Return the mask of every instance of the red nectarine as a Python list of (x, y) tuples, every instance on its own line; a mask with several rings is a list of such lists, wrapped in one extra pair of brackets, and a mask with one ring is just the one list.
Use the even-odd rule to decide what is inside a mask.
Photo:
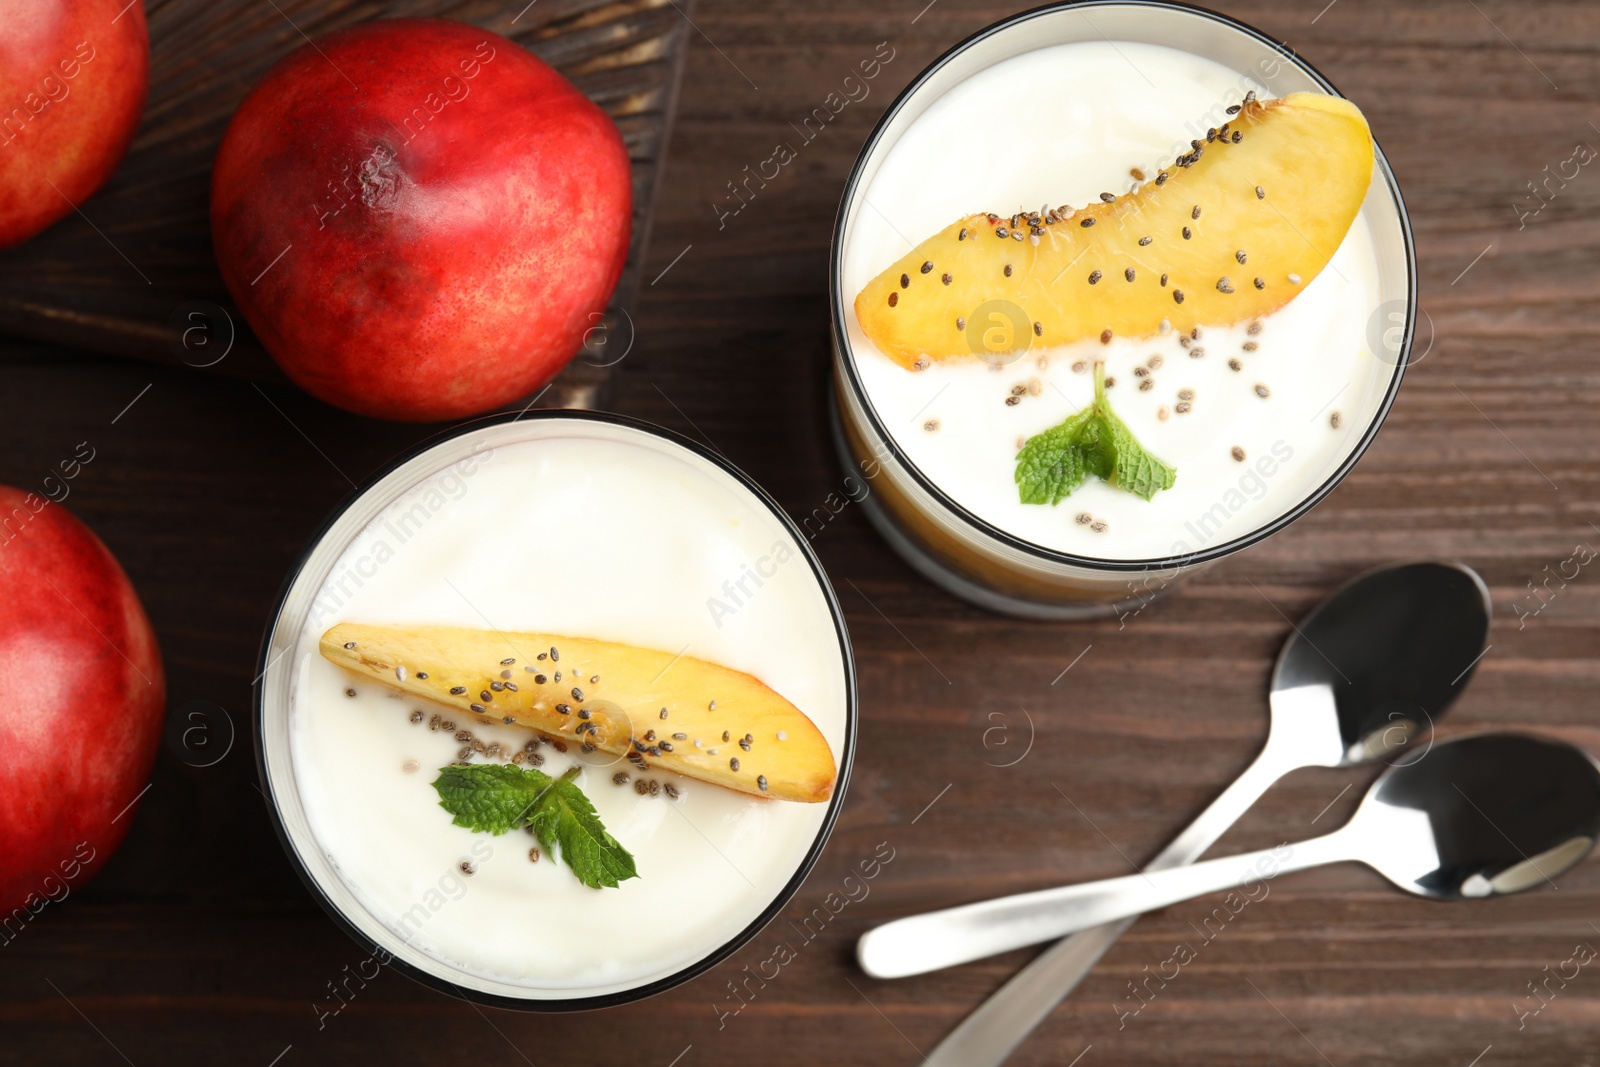
[(251, 327), (292, 380), (329, 403), (366, 415), (417, 421), (456, 418), (510, 403), (551, 379), (574, 354), (606, 304), (623, 267), (631, 226), (631, 175), (626, 149), (612, 120), (559, 74), (515, 43), (467, 24), (445, 20), (379, 20), (327, 35), (282, 59), (240, 105), (220, 146), (213, 173), (211, 214), (214, 245), (226, 284)]
[(139, 0), (0, 0), (0, 249), (23, 241), (74, 211), (110, 178), (134, 137), (148, 89), (149, 46), (144, 11)]
[(16, 937), (35, 913), (85, 883), (120, 844), (134, 818), (133, 803), (146, 787), (161, 733), (165, 702), (164, 674), (154, 634), (131, 583), (104, 544), (61, 505), (40, 494), (0, 486), (0, 760), (0, 945)]

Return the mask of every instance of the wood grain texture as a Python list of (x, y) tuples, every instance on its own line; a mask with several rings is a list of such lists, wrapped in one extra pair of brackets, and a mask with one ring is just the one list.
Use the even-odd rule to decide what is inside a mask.
[[(249, 331), (217, 272), (210, 238), (208, 212), (211, 166), (224, 131), (238, 103), (272, 65), (313, 37), (378, 17), (448, 17), (469, 21), (523, 45), (567, 76), (618, 123), (632, 163), (634, 214), (629, 258), (595, 347), (569, 366), (542, 401), (547, 406), (596, 406), (609, 399), (616, 371), (604, 343), (625, 331), (641, 282), (640, 274), (688, 24), (669, 0), (553, 0), (515, 5), (469, 0), (266, 0), (221, 4), (211, 0), (148, 0), (146, 6), (151, 42), (151, 90), (138, 135), (113, 180), (64, 221), (28, 243), (0, 252), (0, 324), (6, 333), (107, 353), (277, 382), (286, 379)], [(216, 355), (232, 339), (226, 359)]]
[[(1479, 569), (1495, 597), (1494, 644), (1446, 726), (1548, 728), (1600, 752), (1600, 573), (1588, 567), (1533, 617), (1527, 584), (1600, 535), (1596, 295), (1600, 285), (1600, 177), (1586, 169), (1519, 230), (1527, 183), (1582, 142), (1598, 145), (1600, 7), (1573, 2), (1375, 0), (1274, 4), (1253, 0), (1224, 10), (1288, 41), (1364, 108), (1408, 195), (1434, 347), (1409, 373), (1387, 426), (1348, 480), (1303, 521), (1127, 621), (1039, 625), (987, 616), (921, 582), (847, 506), (813, 539), (838, 588), (860, 660), (863, 732), (842, 818), (822, 861), (781, 919), (715, 972), (649, 1002), (590, 1016), (533, 1017), (469, 1006), (384, 973), (330, 1018), (327, 985), (363, 958), (306, 897), (270, 833), (246, 748), (205, 769), (164, 753), (130, 839), (99, 880), (46, 911), (0, 954), (0, 1059), (45, 1064), (120, 1062), (112, 1043), (133, 1063), (343, 1064), (351, 1062), (618, 1065), (911, 1064), (1030, 956), (1026, 951), (899, 983), (866, 980), (849, 960), (855, 936), (911, 909), (1124, 872), (1154, 853), (1246, 764), (1264, 735), (1269, 667), (1293, 620), (1354, 572), (1400, 557), (1452, 556)], [(827, 357), (826, 246), (844, 177), (868, 130), (896, 91), (949, 44), (1011, 10), (993, 0), (757, 5), (710, 0), (700, 4), (630, 352), (622, 367), (620, 409), (706, 440), (752, 474), (795, 516), (811, 514), (840, 483), (823, 429)], [(1591, 859), (1542, 892), (1453, 906), (1408, 898), (1358, 867), (1286, 875), (1203, 946), (1198, 933), (1217, 898), (1176, 906), (1141, 920), (1015, 1058), (1016, 1065), (1357, 1065), (1592, 1065), (1600, 1055), (1600, 975), (1589, 966), (1519, 1031), (1515, 1006), (1581, 942), (1600, 944), (1600, 862)], [(67, 502), (117, 551), (146, 600), (167, 656), (173, 702), (215, 700), (245, 729), (257, 642), (282, 576), (321, 517), (361, 478), (427, 431), (354, 419), (285, 388), (13, 344), (0, 375), (0, 480), (28, 486), (85, 437), (101, 449)], [(1232, 851), (1295, 839), (1343, 819), (1374, 772), (1302, 771), (1281, 782), (1218, 848)], [(897, 50), (865, 101), (848, 106), (741, 214), (717, 224), (726, 182), (761, 160), (881, 40)], [(881, 841), (896, 850), (885, 870), (810, 939), (798, 927)], [(1133, 982), (1156, 970), (1182, 940), (1199, 951), (1138, 1015), (1120, 1021)], [(764, 988), (751, 978), (783, 941), (796, 955)], [(719, 1021), (732, 982), (747, 982), (749, 1005)]]

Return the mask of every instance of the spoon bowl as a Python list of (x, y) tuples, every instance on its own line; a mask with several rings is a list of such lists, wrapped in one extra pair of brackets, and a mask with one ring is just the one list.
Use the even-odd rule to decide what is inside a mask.
[(1296, 766), (1352, 766), (1402, 752), (1427, 733), (1456, 697), (1485, 650), (1492, 609), (1488, 589), (1475, 571), (1461, 564), (1421, 561), (1380, 567), (1352, 579), (1304, 618), (1281, 651), (1273, 671), (1269, 701), (1273, 712), (1269, 748), (1288, 750)]
[(1459, 737), (1388, 769), (1380, 776), (1343, 832), (1361, 841), (1359, 858), (1404, 890), (1433, 899), (1461, 900), (1508, 894), (1543, 885), (1585, 857), (1600, 834), (1600, 768), (1589, 755), (1565, 743), (1524, 734), (1486, 733)]

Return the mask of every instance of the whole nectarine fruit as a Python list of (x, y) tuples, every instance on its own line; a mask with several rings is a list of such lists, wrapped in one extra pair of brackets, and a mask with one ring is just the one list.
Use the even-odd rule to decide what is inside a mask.
[(134, 803), (146, 788), (162, 729), (165, 701), (164, 675), (155, 636), (131, 583), (105, 545), (61, 504), (44, 495), (0, 486), (0, 774), (0, 945), (17, 938), (37, 913), (83, 886), (114, 852), (134, 820)]
[(446, 20), (379, 20), (322, 36), (279, 61), (242, 103), (227, 129), (214, 166), (211, 210), (213, 241), (225, 282), (249, 324), (286, 373), (312, 395), (356, 413), (402, 420), (441, 420), (482, 412), (529, 394), (559, 372), (598, 321), (623, 267), (631, 226), (631, 172), (621, 136), (609, 117), (558, 73), (512, 41), (463, 23)]
[(149, 44), (142, 2), (125, 0), (0, 0), (0, 249), (17, 244), (72, 213), (110, 178), (134, 137), (148, 89)]

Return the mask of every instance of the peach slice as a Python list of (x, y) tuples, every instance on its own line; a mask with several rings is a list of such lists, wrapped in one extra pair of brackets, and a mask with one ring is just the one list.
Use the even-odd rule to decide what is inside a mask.
[(1178, 330), (1232, 323), (1270, 313), (1289, 301), (1327, 266), (1361, 207), (1372, 175), (1375, 152), (1367, 123), (1355, 105), (1339, 96), (1296, 93), (1262, 102), (1250, 94), (1229, 122), (1132, 192), (1077, 209), (1063, 208), (1013, 215), (977, 214), (956, 222), (921, 244), (871, 281), (855, 300), (856, 317), (872, 343), (900, 365), (918, 370), (932, 360), (975, 355), (992, 358), (1035, 345), (1156, 334), (1165, 320)]
[(827, 739), (801, 710), (753, 676), (695, 657), (586, 638), (538, 633), (511, 633), (438, 626), (392, 627), (347, 623), (332, 627), (320, 639), (320, 653), (332, 663), (487, 722), (521, 726), (573, 744), (581, 744), (752, 795), (804, 802), (822, 802), (832, 795), (837, 770)]

